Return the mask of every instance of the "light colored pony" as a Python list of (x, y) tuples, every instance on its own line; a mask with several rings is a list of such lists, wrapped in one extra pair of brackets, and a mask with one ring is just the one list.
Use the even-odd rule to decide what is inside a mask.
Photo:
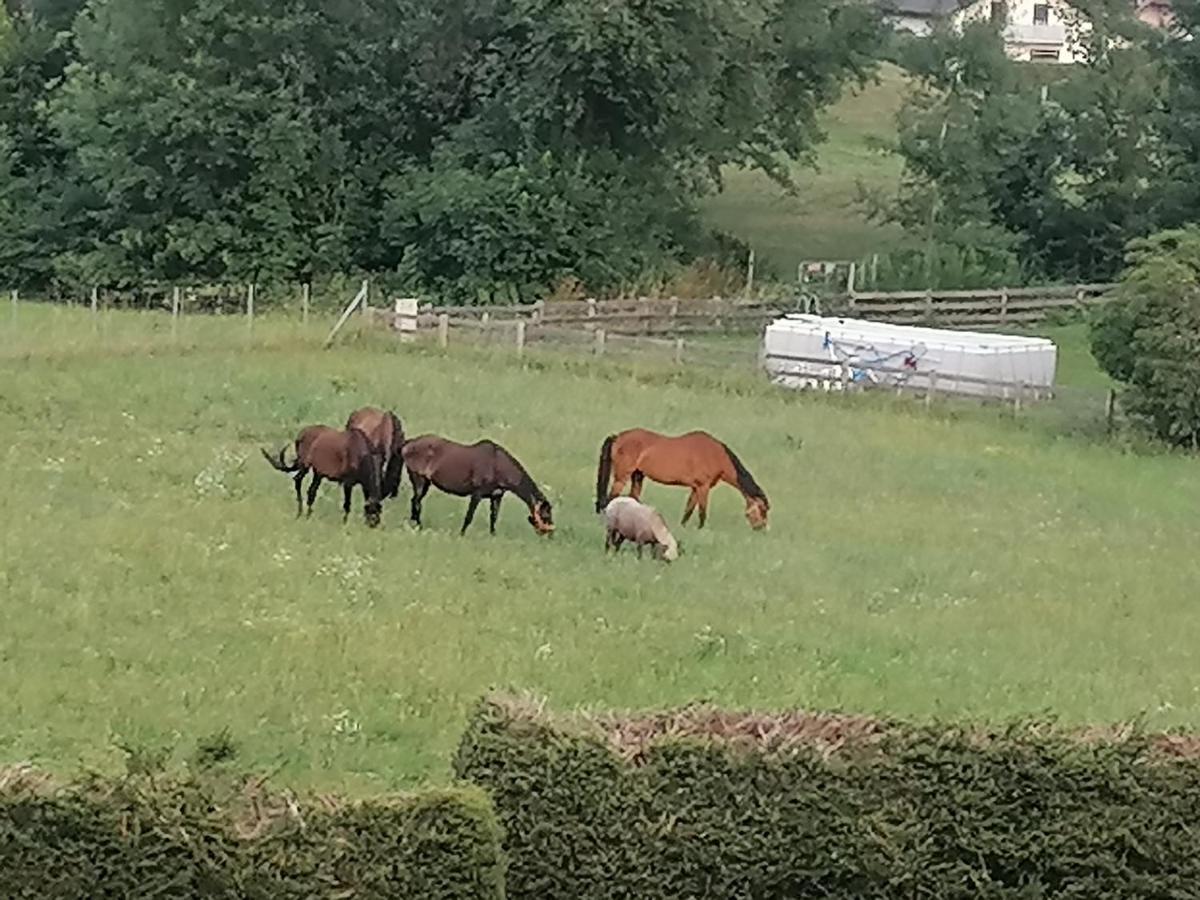
[(606, 552), (611, 549), (617, 552), (626, 540), (636, 543), (639, 558), (645, 545), (651, 545), (653, 555), (671, 563), (679, 557), (679, 547), (660, 513), (655, 509), (632, 498), (623, 496), (612, 499), (604, 509), (606, 529)]

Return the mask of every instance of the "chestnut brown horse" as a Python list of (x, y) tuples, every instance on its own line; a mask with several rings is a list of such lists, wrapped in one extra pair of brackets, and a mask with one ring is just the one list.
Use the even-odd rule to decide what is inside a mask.
[(397, 497), (404, 467), (401, 451), (405, 442), (405, 437), (401, 421), (393, 412), (371, 407), (364, 407), (351, 414), (345, 426), (347, 430), (357, 428), (367, 436), (378, 454), (382, 454), (382, 495), (385, 499)]
[(627, 483), (631, 483), (630, 497), (640, 499), (644, 478), (663, 484), (690, 488), (690, 494), (682, 521), (685, 525), (698, 508), (700, 528), (706, 523), (709, 493), (720, 481), (730, 484), (741, 492), (746, 502), (745, 516), (753, 529), (766, 528), (769, 509), (768, 497), (741, 461), (729, 447), (706, 432), (694, 431), (680, 436), (670, 437), (644, 429), (632, 429), (606, 438), (602, 445), (597, 475), (596, 510), (602, 512), (610, 500), (623, 492)]
[(381, 484), (382, 465), (380, 453), (376, 452), (366, 434), (355, 428), (342, 431), (319, 425), (305, 428), (294, 442), (294, 459), (290, 462), (285, 460), (287, 448), (282, 448), (275, 456), (263, 448), (262, 454), (275, 469), (294, 476), (298, 518), (303, 511), (302, 487), (305, 477), (311, 472), (313, 476), (307, 495), (307, 515), (311, 515), (319, 487), (324, 479), (342, 484), (344, 523), (349, 517), (353, 488), (360, 485), (364, 498), (364, 515), (366, 523), (373, 528), (379, 525), (382, 507)]
[(490, 503), (490, 532), (494, 534), (503, 493), (511, 492), (521, 499), (529, 509), (528, 521), (540, 535), (549, 535), (554, 529), (551, 504), (524, 468), (508, 451), (488, 439), (471, 445), (459, 444), (436, 435), (425, 435), (406, 442), (402, 452), (412, 486), (411, 521), (419, 526), (422, 502), (432, 484), (448, 494), (469, 498), (469, 504), (460, 534), (464, 534), (472, 521), (478, 506), (486, 498)]

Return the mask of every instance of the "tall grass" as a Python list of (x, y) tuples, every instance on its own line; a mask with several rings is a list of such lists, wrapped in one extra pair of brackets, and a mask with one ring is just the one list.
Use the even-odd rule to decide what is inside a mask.
[[(456, 350), (446, 354), (359, 337), (328, 352), (318, 349), (326, 322), (305, 331), (267, 320), (249, 338), (242, 322), (188, 321), (191, 339), (176, 351), (157, 319), (116, 313), (98, 335), (85, 313), (30, 308), (0, 336), (0, 429), (4, 435), (4, 528), (0, 532), (0, 759), (30, 759), (59, 770), (117, 766), (122, 747), (167, 748), (184, 760), (204, 737), (228, 728), (247, 766), (278, 769), (283, 783), (364, 791), (442, 777), (467, 706), (489, 686), (521, 686), (548, 693), (558, 705), (658, 706), (707, 698), (731, 705), (832, 707), (913, 717), (1055, 715), (1073, 723), (1144, 716), (1151, 726), (1200, 725), (1200, 682), (1192, 662), (1200, 625), (1194, 608), (1200, 487), (1192, 460), (1168, 455), (1141, 457), (1013, 423), (1000, 415), (948, 415), (889, 398), (854, 403), (774, 390), (747, 376), (671, 376), (663, 369)], [(279, 447), (308, 422), (339, 423), (365, 402), (393, 406), (413, 434), (431, 430), (464, 440), (491, 436), (521, 458), (555, 503), (558, 534), (539, 540), (511, 497), (493, 539), (482, 521), (459, 539), (464, 501), (431, 493), (420, 533), (405, 525), (407, 489), (377, 532), (341, 519), (338, 491), (325, 489), (311, 521), (296, 521), (290, 482), (263, 463), (258, 446)], [(673, 567), (604, 556), (601, 530), (590, 510), (598, 444), (606, 434), (635, 424), (668, 431), (706, 427), (734, 447), (772, 497), (772, 528), (752, 534), (731, 488), (717, 488), (708, 529), (680, 531), (686, 553)], [(650, 485), (646, 496), (676, 522), (685, 498), (679, 490)]]

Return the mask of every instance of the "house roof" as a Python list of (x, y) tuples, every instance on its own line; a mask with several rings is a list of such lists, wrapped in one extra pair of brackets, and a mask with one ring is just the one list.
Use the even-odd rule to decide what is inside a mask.
[(915, 16), (936, 17), (948, 15), (966, 4), (960, 0), (883, 0), (880, 4), (884, 11)]

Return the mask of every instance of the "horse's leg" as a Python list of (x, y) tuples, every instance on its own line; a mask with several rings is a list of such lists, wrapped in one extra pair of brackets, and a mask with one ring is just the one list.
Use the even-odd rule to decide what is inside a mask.
[(637, 557), (639, 560), (643, 558), (643, 552), (644, 546), (639, 540), (636, 545), (637, 549)]
[(308, 473), (306, 469), (301, 469), (294, 477), (294, 482), (297, 506), (297, 518), (301, 517), (304, 511), (302, 489), (304, 479)]
[(482, 499), (479, 495), (471, 495), (466, 515), (460, 532), (460, 536), (465, 534), (472, 521), (478, 506)]
[(410, 480), (412, 488), (411, 512), (410, 521), (420, 527), (422, 502), (430, 487), (430, 480), (410, 470)]
[(686, 525), (689, 521), (695, 509), (697, 502), (697, 493), (695, 489), (693, 489), (689, 496), (682, 521), (681, 525)]
[(324, 477), (319, 472), (315, 472), (309, 486), (307, 496), (307, 516), (311, 518), (312, 508), (316, 499), (319, 487)]
[[(343, 524), (347, 523), (350, 512), (353, 488), (353, 484), (346, 482), (343, 486), (343, 493), (344, 497), (343, 506)], [(365, 486), (364, 488), (364, 498), (365, 496)]]
[(640, 497), (643, 489), (645, 477), (644, 473), (639, 470), (632, 473), (630, 497), (640, 501)]
[(696, 490), (697, 500), (697, 504), (699, 508), (699, 528), (703, 528), (706, 522), (709, 493), (709, 487), (701, 487)]
[(495, 534), (502, 497), (502, 496), (494, 496), (490, 498), (490, 509), (489, 528), (490, 534)]

